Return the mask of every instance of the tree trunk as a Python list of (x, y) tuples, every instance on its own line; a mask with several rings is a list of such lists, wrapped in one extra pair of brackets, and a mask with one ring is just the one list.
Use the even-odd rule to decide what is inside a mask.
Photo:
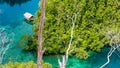
[(44, 24), (45, 18), (45, 0), (41, 0), (41, 4), (42, 2), (41, 7), (41, 18), (39, 28), (38, 41), (39, 41), (38, 46), (38, 60), (37, 65), (38, 63), (38, 68), (42, 68), (42, 57), (45, 50), (42, 50), (42, 32)]
[(59, 66), (61, 68), (66, 68), (67, 63), (69, 56), (68, 56), (70, 52), (74, 50), (74, 49), (73, 47), (71, 51), (70, 48), (71, 50), (71, 46), (73, 38), (74, 29), (76, 21), (77, 13), (75, 13), (74, 16), (70, 17), (71, 16), (66, 16), (71, 19), (72, 23), (71, 33), (70, 38), (69, 44), (67, 50), (66, 51), (66, 55), (62, 56), (62, 63), (59, 58), (58, 60)]

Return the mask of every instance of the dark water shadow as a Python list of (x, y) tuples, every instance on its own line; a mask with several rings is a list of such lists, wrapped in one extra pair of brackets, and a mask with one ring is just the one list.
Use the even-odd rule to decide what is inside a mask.
[(13, 6), (17, 4), (20, 5), (29, 1), (32, 1), (30, 0), (0, 0), (0, 4), (2, 4), (6, 3), (10, 5), (11, 6)]
[(34, 21), (29, 21), (25, 19), (23, 20), (28, 24), (33, 25), (34, 23)]

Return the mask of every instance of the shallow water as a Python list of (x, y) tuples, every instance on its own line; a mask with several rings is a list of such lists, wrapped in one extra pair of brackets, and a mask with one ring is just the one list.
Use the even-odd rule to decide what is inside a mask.
[[(81, 60), (77, 58), (73, 57), (69, 57), (68, 63), (67, 64), (67, 68), (98, 68), (103, 64), (106, 62), (107, 62), (107, 57), (106, 59), (107, 55), (107, 54), (110, 48), (104, 48), (101, 52), (97, 53), (93, 53), (95, 54), (93, 55), (86, 60)], [(111, 61), (105, 68), (120, 68), (120, 57), (118, 56), (114, 53), (111, 57), (111, 59), (110, 57)], [(55, 68), (59, 68), (58, 65), (57, 57), (58, 58), (57, 56), (47, 56), (45, 57), (44, 58), (45, 63), (46, 62), (50, 62), (54, 67)], [(120, 53), (119, 52), (115, 52), (118, 53), (120, 56)]]
[[(21, 47), (17, 45), (19, 41), (21, 36), (24, 34), (28, 34), (32, 35), (33, 32), (31, 28), (33, 26), (29, 24), (24, 21), (24, 19), (23, 15), (25, 12), (29, 12), (33, 14), (34, 15), (38, 7), (38, 1), (40, 0), (22, 0), (20, 1), (22, 2), (18, 2), (21, 0), (13, 0), (15, 2), (7, 2), (3, 0), (1, 1), (0, 2), (0, 28), (5, 28), (8, 33), (14, 33), (14, 40), (13, 44), (11, 44), (9, 49), (6, 52), (3, 59), (3, 63), (5, 63), (9, 61), (11, 61), (26, 62), (32, 60), (36, 60), (36, 57), (30, 52), (23, 52)], [(67, 64), (67, 68), (99, 68), (100, 66), (101, 65), (107, 61), (106, 57), (109, 50), (109, 48), (106, 48), (101, 51), (103, 52), (96, 53), (91, 57), (86, 60), (80, 60), (74, 57), (70, 57)], [(106, 68), (120, 68), (120, 57), (119, 57), (114, 53), (111, 58), (111, 60), (110, 64), (108, 64)], [(53, 66), (54, 68), (58, 68), (58, 66), (57, 57), (55, 56), (44, 56), (44, 58), (43, 58), (45, 62), (50, 62)], [(119, 53), (118, 51), (117, 53)]]
[[(31, 27), (33, 26), (29, 24), (24, 21), (24, 16), (22, 15), (26, 12), (29, 12), (33, 14), (33, 16), (38, 8), (38, 4), (39, 0), (15, 0), (14, 2), (10, 2), (10, 3), (3, 0), (3, 2), (0, 1), (0, 28), (4, 28), (8, 31), (6, 32), (11, 32), (15, 34), (14, 39), (14, 40), (13, 44), (11, 44), (9, 49), (7, 51), (4, 56), (3, 63), (10, 61), (18, 61), (23, 62), (37, 59), (29, 52), (23, 52), (21, 47), (17, 45), (20, 39), (20, 38), (23, 34), (27, 34), (32, 35), (33, 32)], [(11, 1), (13, 0), (9, 0)]]

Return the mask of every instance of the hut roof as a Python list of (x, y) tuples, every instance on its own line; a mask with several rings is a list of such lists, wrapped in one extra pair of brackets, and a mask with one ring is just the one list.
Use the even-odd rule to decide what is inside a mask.
[(24, 17), (28, 20), (33, 17), (33, 15), (27, 12), (25, 14), (24, 12)]

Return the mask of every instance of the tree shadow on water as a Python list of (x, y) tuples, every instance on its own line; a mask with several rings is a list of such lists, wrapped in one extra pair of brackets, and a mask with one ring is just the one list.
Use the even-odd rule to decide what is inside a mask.
[(10, 5), (11, 6), (13, 6), (17, 4), (20, 5), (29, 1), (32, 1), (30, 0), (0, 0), (0, 4), (6, 3)]

